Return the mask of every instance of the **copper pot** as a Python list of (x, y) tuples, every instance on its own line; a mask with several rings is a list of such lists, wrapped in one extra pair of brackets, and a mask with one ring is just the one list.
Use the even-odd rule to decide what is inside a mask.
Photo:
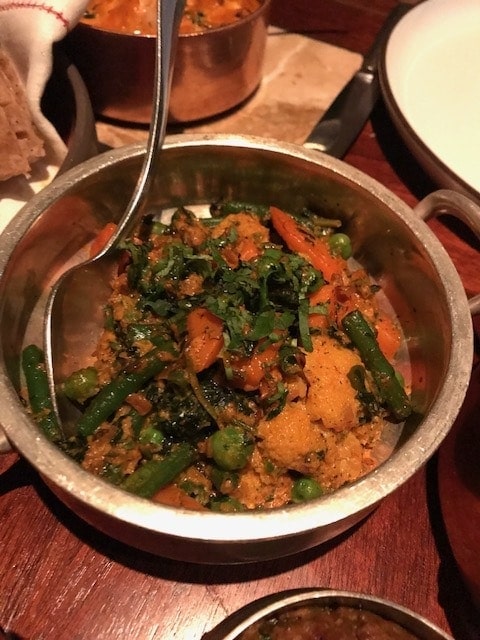
[[(235, 107), (252, 95), (261, 82), (271, 0), (264, 0), (262, 6), (252, 14), (226, 26), (191, 34), (183, 34), (178, 37), (169, 108), (169, 122), (189, 122), (214, 116)], [(119, 120), (145, 124), (150, 123), (154, 81), (155, 51), (155, 36), (121, 33), (105, 30), (80, 22), (66, 38), (67, 51), (79, 70), (88, 88), (95, 112), (102, 116)]]
[(413, 400), (416, 411), (397, 434), (392, 455), (379, 468), (352, 484), (311, 502), (279, 509), (232, 514), (192, 511), (159, 505), (128, 494), (82, 469), (52, 444), (37, 429), (17, 396), (21, 384), (19, 354), (23, 343), (41, 340), (43, 309), (50, 283), (109, 220), (118, 219), (130, 197), (145, 150), (144, 145), (128, 146), (102, 154), (69, 171), (25, 205), (0, 238), (0, 387), (5, 448), (12, 445), (40, 472), (51, 489), (80, 516), (104, 532), (131, 545), (164, 556), (197, 562), (224, 563), (246, 562), (288, 555), (315, 546), (349, 529), (367, 515), (385, 497), (411, 477), (427, 461), (448, 433), (462, 404), (470, 378), (473, 354), (472, 311), (480, 311), (480, 298), (468, 301), (452, 261), (422, 218), (446, 211), (470, 220), (480, 233), (480, 210), (466, 198), (445, 190), (430, 194), (414, 211), (378, 182), (337, 159), (295, 145), (242, 136), (190, 135), (169, 138), (162, 153), (162, 172), (156, 185), (159, 208), (212, 202), (223, 196), (238, 200), (275, 205), (293, 211), (310, 206), (342, 220), (355, 248), (355, 256), (383, 286), (402, 324), (409, 348), (412, 368)]

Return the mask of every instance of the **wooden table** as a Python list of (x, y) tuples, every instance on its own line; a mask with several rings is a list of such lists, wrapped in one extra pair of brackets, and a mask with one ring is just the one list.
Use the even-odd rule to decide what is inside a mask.
[[(418, 612), (460, 640), (479, 640), (480, 620), (465, 589), (450, 549), (441, 515), (437, 491), (436, 458), (387, 499), (362, 524), (328, 544), (290, 558), (254, 565), (227, 567), (192, 565), (151, 556), (127, 547), (97, 532), (69, 511), (52, 495), (32, 468), (14, 452), (0, 458), (0, 625), (26, 640), (116, 639), (155, 640), (198, 640), (227, 615), (258, 597), (288, 588), (317, 586), (365, 592), (392, 600)], [(395, 5), (394, 0), (274, 0), (272, 23), (286, 29), (305, 33), (336, 46), (364, 53), (388, 11)], [(377, 179), (411, 205), (434, 188), (398, 137), (381, 102), (345, 160)], [(448, 250), (457, 267), (468, 294), (478, 292), (479, 246), (469, 233), (450, 223), (435, 221), (430, 224)], [(477, 413), (480, 406), (474, 398)]]

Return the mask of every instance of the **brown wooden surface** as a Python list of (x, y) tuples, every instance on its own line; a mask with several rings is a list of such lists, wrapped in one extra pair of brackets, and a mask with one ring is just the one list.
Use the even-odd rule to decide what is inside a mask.
[[(0, 625), (26, 640), (55, 639), (75, 639), (198, 640), (231, 612), (261, 596), (292, 587), (327, 587), (366, 592), (393, 600), (425, 616), (459, 640), (479, 640), (480, 620), (464, 587), (452, 555), (441, 516), (437, 489), (436, 458), (379, 506), (373, 514), (353, 530), (326, 545), (286, 559), (253, 565), (230, 567), (201, 566), (172, 561), (138, 552), (102, 535), (78, 519), (51, 494), (33, 469), (16, 453), (0, 457)], [(274, 0), (273, 23), (286, 29), (307, 32), (326, 42), (364, 54), (388, 10), (395, 6), (393, 0)], [(411, 205), (434, 187), (405, 149), (380, 103), (345, 160), (377, 179)], [(478, 292), (479, 246), (464, 230), (437, 221), (430, 224), (447, 248), (469, 293)], [(480, 407), (476, 398), (472, 399), (477, 415)]]

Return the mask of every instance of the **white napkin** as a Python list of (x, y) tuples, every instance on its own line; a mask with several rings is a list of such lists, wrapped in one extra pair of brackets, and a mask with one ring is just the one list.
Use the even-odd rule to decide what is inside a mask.
[(25, 203), (28, 193), (32, 195), (50, 181), (66, 155), (66, 146), (51, 123), (46, 119), (41, 110), (41, 100), (48, 80), (52, 72), (53, 58), (52, 47), (54, 43), (60, 41), (78, 22), (86, 8), (87, 0), (49, 0), (45, 3), (40, 0), (0, 0), (0, 42), (9, 54), (14, 62), (26, 90), (26, 94), (33, 120), (45, 142), (46, 158), (43, 167), (32, 169), (32, 177), (28, 180), (22, 176), (18, 179), (12, 179), (0, 186), (0, 231), (5, 225), (8, 217)]

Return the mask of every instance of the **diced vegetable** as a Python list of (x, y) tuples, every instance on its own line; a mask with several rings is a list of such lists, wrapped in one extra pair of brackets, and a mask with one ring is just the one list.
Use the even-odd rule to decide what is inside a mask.
[(314, 267), (322, 272), (326, 281), (330, 282), (334, 275), (338, 275), (345, 270), (344, 259), (338, 256), (333, 256), (330, 250), (329, 244), (327, 239), (320, 237), (314, 237), (305, 229), (300, 226), (293, 217), (286, 213), (275, 207), (271, 207), (270, 212), (272, 223), (276, 231), (286, 243), (289, 249), (305, 257)]
[(149, 380), (164, 369), (168, 360), (162, 359), (163, 352), (156, 349), (150, 352), (140, 361), (139, 365), (135, 371), (121, 374), (101, 389), (98, 395), (93, 399), (77, 422), (77, 431), (80, 436), (86, 437), (92, 434), (101, 423), (109, 418), (122, 404), (128, 395), (137, 391)]
[(212, 452), (212, 456), (218, 466), (222, 469), (229, 471), (239, 470), (245, 466), (253, 449), (253, 440), (245, 430), (240, 427), (231, 425), (217, 431), (210, 437), (210, 444)]
[[(305, 209), (292, 215), (274, 206), (222, 201), (211, 208), (213, 217), (208, 223), (183, 206), (174, 211), (169, 225), (147, 215), (132, 235), (120, 244), (118, 269), (105, 308), (105, 325), (93, 355), (93, 365), (72, 373), (60, 391), (81, 409), (76, 435), (58, 444), (85, 468), (127, 491), (171, 506), (225, 512), (278, 507), (314, 499), (362, 476), (379, 462), (375, 455), (387, 420), (403, 421), (412, 409), (402, 381), (393, 367), (400, 367), (408, 382), (408, 367), (397, 324), (378, 302), (379, 287), (362, 268), (350, 268), (351, 244), (339, 221)], [(27, 366), (41, 386), (30, 393), (32, 413), (57, 438), (39, 353), (33, 349)], [(97, 240), (97, 250), (108, 239), (106, 230)]]
[(98, 375), (97, 370), (93, 367), (86, 367), (71, 374), (64, 382), (62, 389), (65, 395), (70, 399), (82, 402), (94, 395), (98, 390)]
[(187, 331), (186, 357), (191, 364), (194, 371), (198, 373), (212, 365), (218, 357), (223, 346), (223, 321), (205, 308), (195, 308), (188, 315), (186, 323)]
[(174, 448), (162, 459), (155, 459), (149, 460), (140, 465), (135, 471), (124, 480), (120, 486), (125, 490), (129, 492), (145, 498), (150, 498), (160, 489), (170, 483), (185, 469), (192, 463), (195, 458), (195, 450), (189, 444), (181, 444)]
[(357, 348), (366, 367), (371, 373), (375, 381), (382, 399), (389, 407), (397, 419), (405, 419), (411, 414), (412, 410), (411, 404), (395, 373), (394, 369), (382, 353), (372, 329), (360, 312), (356, 309), (343, 318), (343, 326), (350, 339)]
[(307, 477), (303, 477), (296, 480), (295, 481), (292, 488), (292, 500), (297, 503), (314, 499), (323, 495), (323, 491), (319, 483), (312, 478)]
[(55, 413), (49, 387), (48, 380), (45, 369), (45, 361), (43, 351), (37, 346), (32, 344), (25, 347), (22, 352), (22, 367), (25, 377), (30, 408), (33, 416), (35, 420), (49, 439), (53, 441), (60, 441), (63, 435)]

